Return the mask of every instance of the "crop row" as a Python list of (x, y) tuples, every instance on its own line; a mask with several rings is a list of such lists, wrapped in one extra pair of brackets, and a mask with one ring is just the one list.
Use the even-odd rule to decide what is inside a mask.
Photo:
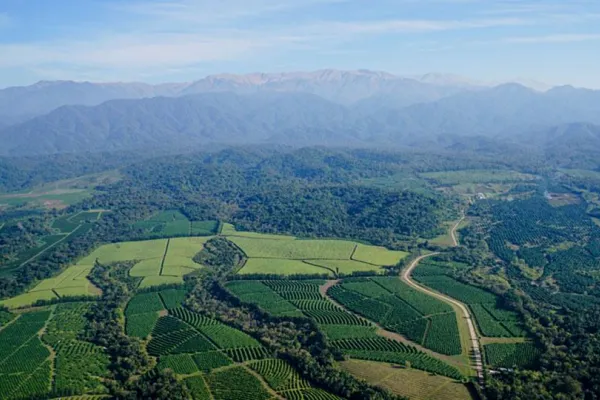
[(346, 325), (350, 325), (367, 326), (371, 324), (367, 321), (349, 313), (340, 310), (332, 311), (328, 311), (326, 310), (322, 311), (312, 310), (303, 312), (308, 316), (314, 319), (317, 323), (322, 324)]
[(159, 318), (159, 312), (148, 312), (138, 314), (128, 315), (126, 319), (126, 325), (125, 327), (127, 335), (140, 338), (146, 338), (152, 331), (156, 323)]
[(169, 289), (158, 292), (163, 302), (166, 309), (173, 309), (182, 306), (185, 300), (187, 293), (187, 291), (183, 289)]
[(344, 352), (351, 357), (361, 359), (398, 364), (409, 367), (433, 373), (450, 377), (456, 379), (462, 379), (461, 373), (455, 368), (435, 358), (429, 356), (424, 353), (411, 353), (389, 352), (368, 351), (360, 350), (348, 350)]
[(206, 317), (182, 307), (181, 307), (170, 310), (169, 312), (173, 315), (191, 325), (196, 328), (200, 328), (204, 326), (213, 325), (219, 324), (219, 322), (213, 319)]
[(48, 393), (50, 388), (51, 366), (51, 361), (46, 361), (37, 368), (32, 374), (27, 377), (20, 375), (0, 375), (0, 394), (6, 399), (17, 399), (40, 398)]
[(332, 342), (333, 346), (342, 350), (355, 350), (376, 351), (393, 352), (414, 353), (418, 353), (417, 349), (411, 346), (408, 346), (402, 343), (381, 337), (375, 337), (377, 338), (346, 339), (337, 340)]
[(452, 307), (447, 304), (428, 295), (416, 290), (403, 282), (398, 277), (373, 277), (372, 280), (400, 298), (424, 315), (444, 313), (452, 311)]
[(243, 332), (225, 325), (221, 324), (217, 325), (205, 326), (199, 330), (221, 349), (229, 349), (243, 347), (261, 347), (260, 343), (250, 336)]
[(34, 337), (23, 345), (15, 350), (12, 354), (3, 360), (0, 364), (0, 371), (5, 374), (16, 373), (21, 373), (28, 374), (33, 372), (37, 368), (50, 356), (50, 352), (42, 343), (38, 337)]
[(431, 322), (424, 341), (424, 346), (439, 353), (449, 355), (457, 355), (461, 354), (462, 350), (457, 322), (455, 313), (450, 313), (437, 315), (430, 317)]
[(280, 359), (264, 359), (266, 360), (254, 361), (247, 365), (254, 370), (265, 379), (269, 386), (279, 392), (281, 391), (295, 389), (308, 388), (309, 384), (299, 376), (297, 372), (286, 362)]
[(39, 311), (30, 313), (22, 314), (18, 319), (7, 326), (0, 332), (0, 361), (7, 357), (9, 355), (14, 352), (14, 350), (26, 342), (43, 328), (46, 320), (50, 315), (50, 311)]
[(260, 381), (243, 367), (234, 367), (211, 373), (206, 377), (211, 394), (212, 393), (214, 400), (267, 400), (271, 398), (271, 394), (266, 390)]
[(541, 351), (531, 343), (516, 343), (512, 344), (496, 343), (494, 344), (488, 344), (484, 346), (484, 349), (487, 362), (492, 366), (498, 368), (502, 367), (505, 368), (533, 368), (538, 364)]
[(310, 388), (308, 389), (292, 390), (286, 391), (282, 393), (286, 399), (291, 400), (340, 400), (340, 397), (334, 395), (323, 390), (315, 388)]
[(157, 312), (162, 310), (165, 308), (159, 294), (155, 292), (149, 293), (143, 293), (135, 295), (128, 303), (125, 311), (127, 315), (131, 315), (152, 312)]
[[(57, 354), (55, 363), (54, 386), (54, 390), (61, 393), (83, 394), (89, 392), (100, 393), (106, 389), (102, 383), (108, 373), (109, 358), (99, 347), (86, 343), (94, 348), (88, 348), (89, 351), (85, 354), (78, 353), (78, 350), (70, 350), (68, 346)], [(71, 347), (80, 348), (79, 343), (85, 343), (87, 342), (80, 342), (72, 345)]]
[(191, 376), (193, 377), (185, 378), (184, 382), (189, 391), (191, 395), (193, 400), (211, 400), (212, 398), (209, 390), (202, 376)]
[(238, 362), (244, 362), (252, 360), (258, 360), (263, 359), (268, 357), (269, 355), (264, 347), (243, 347), (241, 348), (233, 348), (225, 350), (225, 353), (235, 361)]

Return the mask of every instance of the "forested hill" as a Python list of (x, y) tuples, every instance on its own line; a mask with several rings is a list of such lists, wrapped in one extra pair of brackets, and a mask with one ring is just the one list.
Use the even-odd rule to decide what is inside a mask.
[[(600, 123), (600, 92), (566, 87), (539, 93), (516, 84), (508, 84), (493, 88), (455, 94), (432, 102), (398, 106), (396, 102), (377, 97), (363, 100), (353, 105), (339, 104), (310, 93), (268, 91), (255, 93), (211, 92), (173, 98), (167, 97), (127, 100), (114, 100), (95, 106), (64, 106), (48, 114), (0, 130), (0, 137), (3, 143), (0, 153), (13, 155), (126, 150), (202, 146), (210, 143), (247, 144), (327, 145), (405, 147), (429, 148), (446, 146), (449, 138), (489, 137), (505, 145), (514, 143), (538, 151), (564, 142), (564, 138), (557, 137), (551, 133), (560, 129), (555, 126), (567, 125), (580, 126)], [(579, 147), (586, 135), (576, 134), (568, 137)], [(598, 140), (597, 128), (593, 128), (592, 138)]]

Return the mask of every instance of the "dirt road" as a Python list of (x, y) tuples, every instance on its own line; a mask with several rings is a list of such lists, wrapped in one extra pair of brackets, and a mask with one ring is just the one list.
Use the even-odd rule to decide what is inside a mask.
[[(480, 384), (483, 380), (483, 366), (480, 343), (475, 328), (473, 320), (468, 308), (462, 303), (452, 298), (432, 290), (413, 281), (411, 277), (412, 272), (421, 260), (425, 258), (434, 256), (440, 253), (430, 253), (432, 254), (423, 255), (417, 258), (402, 272), (401, 279), (406, 283), (415, 289), (455, 306), (460, 309), (467, 323), (469, 332), (471, 347), (471, 355), (473, 367), (476, 371)], [(454, 240), (456, 240), (454, 234), (455, 229), (462, 220), (462, 218), (455, 226), (452, 231)]]

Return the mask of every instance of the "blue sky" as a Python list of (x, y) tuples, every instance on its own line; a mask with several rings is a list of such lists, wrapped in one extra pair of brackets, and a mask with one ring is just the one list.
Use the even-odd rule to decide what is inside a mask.
[(195, 80), (209, 74), (225, 72), (236, 73), (311, 70), (326, 68), (382, 70), (403, 75), (413, 75), (431, 72), (454, 73), (485, 81), (502, 81), (520, 77), (550, 83), (600, 88), (600, 0), (502, 0), (131, 0), (0, 0), (0, 87), (29, 84), (41, 80), (146, 81), (151, 83)]

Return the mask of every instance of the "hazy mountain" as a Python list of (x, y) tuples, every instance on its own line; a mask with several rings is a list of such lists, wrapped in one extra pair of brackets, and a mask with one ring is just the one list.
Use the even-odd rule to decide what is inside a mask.
[(449, 134), (456, 135), (513, 137), (556, 125), (577, 122), (600, 123), (600, 91), (563, 87), (555, 88), (545, 93), (541, 93), (518, 84), (505, 84), (491, 89), (460, 93), (435, 102), (413, 105), (400, 110), (382, 110), (372, 117), (400, 130), (416, 134), (443, 135)]
[[(585, 127), (600, 123), (600, 91), (573, 88), (568, 86), (554, 88), (544, 93), (516, 84), (507, 84), (492, 88), (461, 92), (432, 101), (409, 105), (408, 99), (423, 95), (418, 82), (411, 81), (414, 91), (401, 94), (373, 96), (347, 107), (313, 94), (275, 90), (257, 90), (252, 93), (211, 92), (172, 98), (166, 97), (126, 100), (112, 100), (96, 106), (64, 106), (46, 115), (0, 130), (1, 153), (32, 154), (67, 152), (117, 150), (186, 146), (209, 143), (268, 143), (302, 145), (348, 145), (425, 146), (444, 143), (444, 138), (471, 137), (472, 146), (482, 148), (494, 146), (490, 139), (540, 148), (563, 145), (571, 140), (595, 146), (595, 129)], [(556, 126), (563, 126), (555, 132), (547, 130)], [(238, 80), (226, 79), (227, 85)], [(255, 82), (247, 87), (257, 87)]]
[(351, 71), (327, 70), (321, 70), (312, 72), (296, 72), (292, 73), (235, 75), (227, 74), (210, 76), (191, 84), (182, 91), (183, 94), (189, 94), (216, 91), (229, 91), (239, 93), (252, 93), (269, 91), (310, 93), (341, 104), (348, 105), (371, 98), (394, 99), (394, 104), (401, 106), (418, 103), (424, 101), (433, 101), (462, 90), (455, 87), (425, 83), (412, 79), (403, 78), (384, 72), (363, 70)]
[(231, 93), (206, 93), (175, 98), (162, 97), (137, 100), (113, 100), (94, 107), (78, 106), (64, 106), (44, 116), (38, 117), (19, 125), (10, 127), (0, 132), (0, 139), (4, 145), (0, 151), (13, 154), (32, 154), (86, 151), (95, 151), (183, 146), (214, 142), (223, 143), (264, 143), (277, 142), (313, 144), (331, 144), (352, 141), (360, 142), (360, 135), (369, 133), (369, 126), (364, 125), (364, 120), (356, 118), (351, 111), (342, 106), (313, 95), (296, 93), (263, 93), (251, 95), (238, 95)]
[(399, 77), (383, 72), (361, 70), (355, 71), (322, 70), (320, 71), (265, 74), (260, 73), (243, 75), (222, 74), (209, 76), (194, 82), (156, 85), (141, 83), (97, 83), (64, 81), (40, 82), (31, 86), (6, 88), (0, 91), (0, 127), (20, 122), (49, 112), (65, 105), (97, 105), (109, 100), (150, 98), (160, 96), (174, 97), (209, 92), (232, 92), (242, 94), (266, 92), (294, 92), (315, 94), (328, 100), (347, 105), (371, 97), (378, 98), (394, 106), (403, 106), (426, 101), (433, 101), (465, 89), (454, 86), (437, 85)]
[(136, 99), (161, 95), (176, 95), (181, 89), (181, 85), (175, 84), (158, 85), (154, 86), (142, 83), (98, 83), (63, 81), (42, 81), (30, 86), (22, 87), (12, 87), (0, 90), (0, 120), (8, 121), (7, 125), (47, 113), (64, 105), (97, 105), (111, 99)]

